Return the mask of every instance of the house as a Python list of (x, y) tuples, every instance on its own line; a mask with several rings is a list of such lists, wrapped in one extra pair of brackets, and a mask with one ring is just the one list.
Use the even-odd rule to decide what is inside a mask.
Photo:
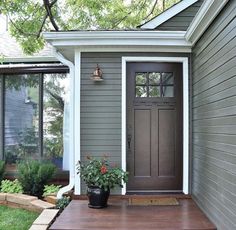
[[(129, 183), (120, 191), (113, 191), (120, 194), (154, 192), (180, 192), (191, 195), (195, 201), (204, 212), (219, 229), (236, 229), (236, 223), (236, 166), (236, 93), (235, 61), (236, 41), (235, 33), (236, 25), (236, 0), (183, 0), (158, 16), (134, 30), (114, 31), (84, 31), (50, 32), (44, 33), (45, 40), (54, 47), (54, 55), (60, 62), (69, 67), (71, 80), (70, 97), (71, 101), (70, 114), (70, 180), (68, 185), (60, 190), (59, 197), (65, 192), (73, 188), (76, 196), (85, 192), (85, 188), (76, 172), (76, 163), (80, 160), (84, 161), (87, 155), (99, 156), (108, 153), (113, 161), (121, 165), (124, 170), (128, 170), (130, 174)], [(97, 65), (102, 72), (102, 78), (91, 78), (94, 71), (98, 73)]]

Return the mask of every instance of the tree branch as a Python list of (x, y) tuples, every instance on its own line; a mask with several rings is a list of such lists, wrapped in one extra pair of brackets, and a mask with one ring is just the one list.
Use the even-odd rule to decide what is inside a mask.
[(33, 33), (28, 33), (24, 31), (20, 28), (17, 26), (16, 25), (11, 19), (9, 15), (8, 16), (8, 17), (11, 23), (15, 28), (15, 29), (21, 33), (22, 35), (29, 36), (33, 36), (37, 37), (37, 34)]
[(155, 9), (158, 2), (158, 0), (155, 0), (154, 4), (149, 14), (143, 19), (144, 21), (149, 18), (149, 15), (150, 17), (153, 13)]
[(59, 28), (55, 20), (53, 14), (52, 16), (51, 7), (54, 6), (52, 5), (56, 3), (56, 0), (54, 0), (50, 5), (49, 0), (43, 0), (45, 9), (46, 9), (47, 15), (47, 17), (48, 15), (52, 25), (57, 32), (59, 29)]

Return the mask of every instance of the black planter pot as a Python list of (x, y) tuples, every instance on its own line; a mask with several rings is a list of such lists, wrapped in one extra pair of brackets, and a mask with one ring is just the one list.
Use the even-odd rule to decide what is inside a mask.
[(88, 196), (89, 202), (88, 206), (91, 208), (94, 208), (98, 209), (107, 207), (107, 202), (110, 194), (110, 190), (105, 191), (104, 189), (94, 186), (88, 186), (87, 190), (87, 194)]

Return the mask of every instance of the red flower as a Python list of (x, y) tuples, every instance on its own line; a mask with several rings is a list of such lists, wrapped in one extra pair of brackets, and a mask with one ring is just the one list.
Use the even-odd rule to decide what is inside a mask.
[(103, 164), (100, 170), (102, 174), (105, 174), (107, 171), (107, 167), (104, 165)]

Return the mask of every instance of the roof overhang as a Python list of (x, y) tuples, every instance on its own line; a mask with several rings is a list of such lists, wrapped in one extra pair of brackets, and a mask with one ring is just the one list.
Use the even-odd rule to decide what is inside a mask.
[(165, 11), (149, 21), (140, 26), (141, 29), (154, 29), (171, 18), (178, 14), (192, 5), (198, 1), (199, 0), (183, 0), (178, 3), (174, 5)]
[(194, 18), (188, 29), (186, 33), (186, 40), (190, 42), (194, 45), (206, 30), (212, 22), (224, 7), (229, 0), (205, 0)]
[(185, 32), (181, 31), (142, 31), (138, 30), (136, 31), (79, 31), (57, 32), (47, 32), (43, 34), (44, 38), (53, 46), (62, 53), (76, 48), (83, 52), (122, 52), (120, 51), (127, 52), (133, 51), (146, 52), (149, 50), (153, 52), (191, 52), (191, 43), (185, 40)]

